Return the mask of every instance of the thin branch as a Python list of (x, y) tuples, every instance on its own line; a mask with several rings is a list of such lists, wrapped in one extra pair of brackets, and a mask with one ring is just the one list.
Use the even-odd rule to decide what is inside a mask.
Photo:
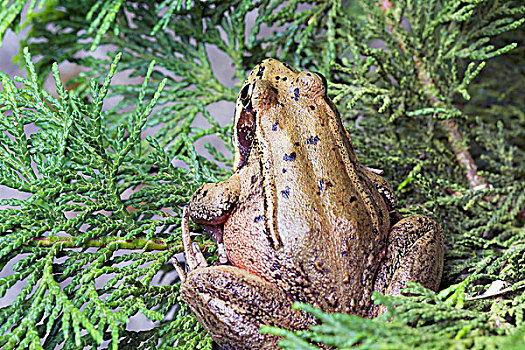
[[(174, 243), (168, 243), (164, 240), (159, 238), (149, 239), (150, 240), (137, 238), (133, 239), (122, 239), (122, 237), (113, 237), (109, 236), (81, 241), (77, 238), (73, 237), (57, 236), (50, 236), (48, 237), (43, 237), (33, 238), (24, 245), (36, 247), (52, 247), (57, 244), (61, 244), (63, 248), (71, 248), (75, 249), (95, 247), (96, 248), (105, 247), (111, 244), (116, 244), (119, 249), (154, 251), (160, 251), (175, 248), (175, 253), (183, 252), (182, 242)], [(196, 242), (202, 251), (206, 252), (215, 245), (212, 244)]]
[(47, 237), (42, 237), (31, 239), (26, 245), (38, 247), (51, 247), (57, 244), (61, 244), (63, 248), (78, 248), (103, 247), (116, 243), (119, 249), (142, 249), (146, 251), (161, 250), (167, 250), (177, 246), (179, 251), (182, 251), (182, 247), (181, 243), (167, 243), (162, 239), (153, 239), (149, 240), (136, 238), (127, 240), (120, 237), (111, 237), (111, 236), (92, 239), (81, 241), (77, 238), (73, 237), (55, 236), (51, 236)]
[[(488, 186), (486, 179), (477, 173), (477, 167), (470, 153), (465, 141), (454, 120), (449, 119), (445, 120), (438, 120), (441, 124), (448, 132), (448, 139), (459, 163), (465, 170), (467, 179), (471, 189), (477, 189), (484, 188)], [(439, 90), (425, 68), (422, 60), (417, 53), (412, 56), (415, 64), (415, 68), (420, 82), (433, 108), (445, 107), (443, 102), (439, 100), (437, 94)], [(396, 38), (402, 51), (406, 53), (406, 43), (402, 40), (402, 36), (397, 33), (393, 24), (385, 14), (392, 9), (392, 4), (390, 0), (382, 0), (379, 4), (387, 22), (391, 29), (392, 33)]]

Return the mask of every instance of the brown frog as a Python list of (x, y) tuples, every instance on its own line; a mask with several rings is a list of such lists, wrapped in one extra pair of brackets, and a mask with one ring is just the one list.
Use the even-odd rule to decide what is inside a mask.
[(286, 64), (269, 58), (255, 67), (244, 84), (237, 102), (234, 126), (235, 162), (233, 176), (222, 183), (204, 185), (194, 193), (189, 205), (189, 214), (194, 222), (203, 224), (224, 250), (231, 265), (208, 266), (199, 251), (190, 245), (186, 214), (183, 227), (183, 237), (186, 257), (190, 272), (182, 277), (181, 296), (216, 342), (225, 349), (277, 349), (278, 337), (258, 333), (262, 325), (272, 325), (294, 330), (305, 329), (316, 322), (309, 314), (291, 308), (294, 301), (309, 303), (325, 311), (350, 313), (372, 318), (385, 311), (371, 302), (372, 291), (397, 296), (410, 280), (435, 290), (439, 287), (443, 262), (443, 232), (437, 223), (425, 216), (414, 216), (397, 221), (395, 196), (391, 187), (381, 176), (359, 164), (350, 139), (337, 110), (326, 94), (326, 80), (319, 74), (306, 71), (300, 72)]

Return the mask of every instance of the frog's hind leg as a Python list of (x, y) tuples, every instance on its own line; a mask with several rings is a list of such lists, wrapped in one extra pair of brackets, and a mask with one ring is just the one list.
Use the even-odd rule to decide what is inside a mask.
[(216, 266), (208, 267), (198, 247), (192, 244), (189, 236), (188, 213), (186, 208), (183, 215), (182, 238), (187, 265), (190, 272), (186, 275), (176, 263), (176, 266), (182, 281), (180, 292), (183, 299), (194, 313), (199, 321), (210, 334), (215, 341), (224, 349), (278, 349), (277, 343), (280, 338), (275, 336), (259, 334), (259, 329), (264, 325), (277, 326), (293, 330), (300, 329), (305, 329), (315, 322), (313, 317), (300, 310), (292, 310), (293, 300), (275, 285), (264, 280), (260, 277), (249, 272), (233, 266)]
[[(392, 227), (389, 234), (385, 256), (377, 274), (374, 290), (385, 295), (401, 295), (401, 289), (406, 288), (408, 281), (419, 283), (427, 288), (437, 291), (440, 283), (443, 266), (443, 244), (444, 236), (441, 227), (433, 220), (425, 216), (414, 216), (401, 220)], [(370, 316), (375, 317), (385, 312), (386, 307), (374, 305), (371, 309)]]
[(300, 310), (292, 310), (293, 302), (285, 293), (272, 284), (253, 274), (233, 266), (222, 265), (198, 269), (188, 274), (185, 282), (181, 287), (181, 296), (187, 302), (199, 321), (219, 345), (224, 349), (278, 349), (277, 344), (280, 338), (275, 336), (259, 333), (259, 329), (265, 325), (277, 326), (291, 330), (306, 329), (315, 322), (312, 316)]

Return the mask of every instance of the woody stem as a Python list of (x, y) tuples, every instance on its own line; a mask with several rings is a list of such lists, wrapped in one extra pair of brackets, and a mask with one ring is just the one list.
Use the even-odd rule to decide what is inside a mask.
[[(467, 179), (471, 188), (487, 187), (487, 182), (485, 178), (479, 175), (477, 168), (472, 156), (469, 151), (469, 148), (457, 125), (453, 119), (447, 119), (445, 120), (439, 120), (440, 124), (447, 130), (448, 138), (457, 160), (461, 167), (465, 170)], [(412, 55), (419, 81), (432, 107), (438, 108), (444, 106), (443, 102), (439, 100), (437, 92), (439, 90), (426, 70), (422, 60), (417, 53)], [(397, 39), (400, 49), (406, 52), (406, 44), (402, 41), (402, 36), (397, 33), (393, 24), (390, 19), (386, 16), (387, 11), (392, 10), (392, 3), (388, 0), (381, 0), (379, 4), (386, 19), (390, 26), (392, 34)]]

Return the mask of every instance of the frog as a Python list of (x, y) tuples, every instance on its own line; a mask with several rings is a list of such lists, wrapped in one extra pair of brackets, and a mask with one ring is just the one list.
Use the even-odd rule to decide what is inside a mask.
[[(420, 215), (402, 218), (396, 209), (397, 199), (392, 188), (379, 172), (360, 164), (348, 132), (336, 107), (327, 95), (327, 82), (323, 75), (309, 71), (300, 71), (277, 59), (266, 59), (259, 63), (249, 74), (238, 95), (233, 126), (234, 163), (232, 176), (221, 183), (207, 183), (195, 191), (183, 213), (182, 236), (187, 272), (179, 268), (181, 297), (217, 344), (224, 349), (277, 349), (280, 337), (259, 332), (261, 326), (275, 326), (291, 330), (305, 330), (318, 322), (313, 316), (293, 307), (294, 302), (308, 303), (327, 312), (347, 313), (372, 318), (386, 312), (384, 307), (373, 303), (372, 292), (400, 296), (408, 281), (415, 282), (435, 291), (439, 288), (443, 266), (444, 234), (439, 224), (429, 217)], [(203, 225), (224, 252), (228, 262), (209, 266), (196, 243), (190, 242), (189, 217), (194, 223)]]

